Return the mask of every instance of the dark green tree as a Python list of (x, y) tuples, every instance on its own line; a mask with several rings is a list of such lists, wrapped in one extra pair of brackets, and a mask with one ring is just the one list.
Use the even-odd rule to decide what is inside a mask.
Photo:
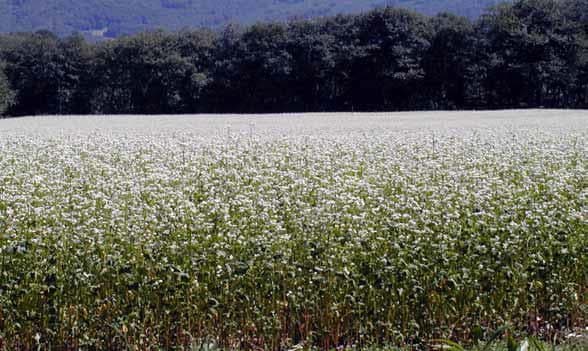
[(211, 100), (209, 95), (210, 86), (213, 81), (214, 45), (216, 37), (213, 33), (207, 30), (200, 30), (198, 31), (181, 32), (176, 35), (177, 44), (176, 49), (176, 62), (181, 61), (181, 65), (176, 64), (171, 66), (180, 67), (184, 67), (187, 69), (179, 74), (181, 70), (176, 71), (178, 80), (175, 84), (176, 93), (179, 100), (179, 104), (175, 104), (175, 111), (186, 113), (210, 112), (211, 106), (210, 107)]
[(99, 87), (95, 93), (95, 98), (92, 103), (94, 111), (112, 113), (169, 113), (171, 108), (180, 103), (179, 98), (172, 86), (177, 80), (176, 75), (184, 74), (188, 65), (178, 57), (170, 50), (173, 45), (169, 34), (161, 32), (149, 32), (122, 39), (105, 45), (100, 48), (97, 56), (95, 72), (96, 76), (100, 81)]
[(290, 100), (289, 104), (290, 110), (303, 112), (327, 110), (332, 105), (330, 95), (333, 89), (334, 82), (337, 72), (335, 72), (335, 37), (324, 22), (315, 22), (299, 21), (291, 24), (288, 30), (288, 40), (287, 49), (291, 56), (292, 70), (290, 84)]
[(282, 111), (289, 100), (290, 86), (292, 67), (292, 57), (287, 48), (288, 44), (287, 27), (282, 24), (256, 24), (247, 30), (240, 39), (233, 62), (237, 67), (240, 76), (238, 84), (241, 95), (242, 112), (277, 112)]
[(38, 32), (27, 34), (19, 34), (11, 36), (10, 40), (5, 43), (2, 54), (3, 58), (6, 62), (6, 67), (5, 71), (12, 87), (17, 92), (16, 99), (17, 103), (9, 110), (12, 115), (58, 114), (58, 94), (59, 70), (55, 59), (58, 52), (59, 39), (54, 35), (48, 32)]
[(424, 81), (425, 73), (423, 65), (423, 58), (430, 45), (431, 32), (425, 17), (413, 12), (401, 9), (385, 8), (357, 17), (357, 45), (351, 73), (352, 103), (356, 108), (363, 110), (392, 110), (418, 108), (424, 100), (420, 89)]
[(359, 28), (356, 16), (350, 15), (341, 15), (326, 19), (322, 25), (325, 31), (332, 39), (329, 48), (331, 55), (327, 63), (334, 66), (326, 72), (326, 76), (324, 92), (321, 103), (324, 109), (332, 111), (346, 111), (355, 110), (357, 105), (353, 98), (356, 88), (354, 84), (355, 77), (352, 73), (356, 64), (357, 58), (361, 56), (362, 50), (359, 44), (358, 32)]
[(565, 0), (563, 3), (564, 16), (568, 30), (574, 37), (577, 48), (576, 65), (578, 70), (575, 85), (576, 89), (574, 94), (575, 100), (575, 104), (579, 107), (588, 108), (588, 0)]
[(577, 46), (573, 34), (565, 24), (560, 2), (553, 0), (519, 0), (512, 5), (506, 4), (500, 6), (480, 20), (478, 30), (482, 37), (482, 46), (480, 50), (486, 53), (485, 62), (488, 73), (485, 82), (489, 107), (563, 107), (569, 104), (570, 91), (574, 89), (576, 73)]
[(211, 54), (212, 39), (209, 32), (193, 33), (178, 33), (172, 34), (159, 31), (149, 32), (103, 44), (98, 47), (93, 72), (97, 82), (91, 105), (94, 112), (111, 113), (144, 113), (148, 114), (163, 113), (200, 112), (200, 98), (210, 79), (206, 70)]
[(11, 89), (7, 78), (4, 72), (4, 63), (0, 62), (0, 117), (3, 116), (7, 109), (14, 103), (14, 99), (15, 95)]
[(93, 54), (93, 48), (79, 35), (74, 35), (61, 40), (58, 44), (55, 60), (57, 83), (57, 94), (55, 98), (55, 112), (59, 114), (84, 114), (90, 112), (89, 100), (90, 96), (90, 91), (94, 83), (90, 74), (91, 62)]
[(483, 103), (489, 107), (495, 108), (518, 107), (523, 98), (524, 88), (524, 77), (523, 66), (525, 58), (525, 53), (520, 51), (521, 38), (524, 34), (524, 27), (511, 5), (503, 4), (494, 9), (480, 20), (476, 29), (479, 40), (477, 48), (479, 52), (478, 63), (484, 66), (485, 78), (482, 82), (486, 97)]
[(465, 18), (449, 14), (441, 14), (431, 18), (430, 22), (434, 34), (429, 48), (425, 54), (423, 66), (425, 70), (428, 97), (433, 108), (440, 109), (449, 109), (464, 108), (466, 103), (467, 90), (470, 76), (469, 71), (474, 60), (475, 50), (475, 40), (473, 27), (470, 21)]
[(229, 25), (215, 37), (214, 48), (212, 57), (211, 72), (212, 78), (209, 82), (206, 94), (207, 105), (209, 106), (209, 112), (221, 113), (232, 112), (239, 112), (244, 110), (241, 92), (243, 86), (240, 84), (241, 76), (239, 64), (240, 41), (244, 30), (239, 26), (233, 25)]

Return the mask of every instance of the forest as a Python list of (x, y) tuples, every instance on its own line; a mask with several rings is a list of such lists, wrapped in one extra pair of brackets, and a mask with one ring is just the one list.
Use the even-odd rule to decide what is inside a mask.
[(230, 25), (218, 30), (150, 31), (97, 43), (89, 43), (80, 35), (61, 37), (47, 31), (0, 35), (0, 114), (8, 116), (71, 114), (261, 113), (340, 111), (382, 111), (528, 108), (588, 108), (588, 0), (520, 0), (492, 8), (475, 20), (446, 13), (433, 16), (425, 16), (409, 10), (387, 7), (356, 15), (340, 15), (321, 19), (292, 21), (285, 23), (260, 23), (245, 27)]

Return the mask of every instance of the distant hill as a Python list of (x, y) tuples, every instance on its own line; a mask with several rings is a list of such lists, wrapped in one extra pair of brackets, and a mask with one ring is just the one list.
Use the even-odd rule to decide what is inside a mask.
[(237, 23), (248, 24), (258, 21), (278, 21), (296, 18), (310, 18), (345, 13), (355, 13), (387, 5), (410, 8), (425, 14), (433, 14), (446, 11), (472, 18), (479, 16), (487, 7), (497, 4), (501, 0), (0, 0), (0, 32), (31, 31), (46, 29), (61, 35), (65, 35), (75, 32), (84, 32), (87, 36), (104, 37), (113, 37), (149, 29), (162, 28), (172, 30), (188, 27), (219, 27), (228, 23)]

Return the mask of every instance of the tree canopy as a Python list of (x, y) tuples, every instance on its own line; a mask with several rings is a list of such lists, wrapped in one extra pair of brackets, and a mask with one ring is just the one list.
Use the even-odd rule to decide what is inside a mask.
[(11, 115), (111, 113), (157, 114), (164, 113), (244, 113), (342, 111), (393, 111), (397, 110), (514, 108), (529, 107), (588, 108), (588, 0), (520, 0), (493, 8), (476, 21), (446, 13), (430, 17), (406, 10), (388, 7), (357, 15), (340, 15), (318, 20), (303, 20), (286, 23), (262, 23), (247, 27), (227, 26), (222, 31), (186, 30), (175, 32), (151, 31), (91, 45), (78, 35), (62, 38), (45, 31), (0, 36), (0, 58), (8, 83), (3, 90), (16, 92), (3, 94), (5, 101), (16, 101), (6, 111)]
[(4, 64), (0, 61), (0, 118), (9, 107), (13, 104), (14, 100), (14, 93), (11, 89), (7, 78), (3, 70)]

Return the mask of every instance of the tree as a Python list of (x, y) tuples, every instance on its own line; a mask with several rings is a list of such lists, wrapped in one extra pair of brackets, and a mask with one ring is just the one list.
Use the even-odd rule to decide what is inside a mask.
[(92, 78), (89, 74), (93, 52), (93, 48), (79, 35), (74, 35), (59, 41), (55, 58), (55, 62), (57, 81), (57, 94), (55, 98), (55, 112), (59, 114), (84, 114), (90, 112), (89, 99), (90, 91), (94, 82)]
[(242, 87), (240, 84), (241, 78), (240, 68), (238, 64), (240, 51), (239, 46), (243, 31), (240, 26), (233, 25), (229, 25), (221, 32), (216, 37), (213, 44), (214, 48), (212, 57), (211, 72), (212, 78), (209, 82), (206, 97), (210, 109), (209, 112), (221, 113), (234, 112), (241, 112), (243, 109), (242, 95), (241, 91)]
[(337, 73), (334, 68), (336, 64), (335, 57), (335, 37), (329, 26), (322, 22), (299, 21), (291, 24), (288, 29), (288, 40), (287, 49), (292, 59), (291, 63), (292, 67), (291, 75), (289, 108), (293, 111), (301, 111), (305, 112), (326, 110), (332, 105), (330, 93), (333, 89), (334, 79)]
[(11, 89), (7, 78), (4, 72), (4, 64), (0, 62), (0, 115), (1, 117), (14, 102), (14, 98), (15, 94)]
[(356, 105), (353, 98), (356, 90), (354, 83), (355, 77), (353, 73), (357, 58), (361, 56), (362, 50), (358, 44), (359, 40), (358, 36), (359, 28), (356, 16), (350, 15), (339, 15), (332, 18), (326, 19), (322, 24), (325, 31), (332, 39), (330, 45), (331, 56), (328, 62), (329, 65), (333, 65), (326, 73), (325, 86), (321, 104), (324, 110), (335, 111), (347, 111), (356, 109)]
[(522, 95), (524, 91), (524, 79), (521, 65), (524, 53), (519, 51), (520, 39), (524, 34), (524, 26), (516, 15), (512, 6), (508, 4), (502, 4), (483, 16), (477, 25), (476, 31), (480, 39), (477, 49), (484, 54), (477, 60), (484, 65), (487, 73), (483, 83), (486, 94), (486, 99), (485, 103), (488, 107), (497, 108), (519, 107), (519, 102), (523, 100)]
[(526, 79), (528, 83), (528, 92), (527, 105), (559, 107), (569, 106), (571, 93), (574, 88), (577, 71), (577, 54), (578, 48), (574, 39), (574, 33), (567, 24), (563, 16), (561, 2), (554, 0), (527, 0), (517, 2), (513, 5), (517, 14), (526, 27), (526, 36), (521, 50), (525, 50), (527, 54)]
[(121, 40), (116, 40), (98, 44), (95, 51), (95, 54), (92, 60), (91, 73), (94, 83), (90, 90), (90, 105), (91, 113), (102, 114), (129, 113), (133, 113), (133, 104), (130, 87), (132, 77), (125, 61), (120, 58), (123, 52)]
[(477, 28), (483, 38), (482, 51), (486, 53), (487, 75), (485, 85), (489, 97), (488, 104), (492, 107), (530, 107), (534, 106), (561, 107), (568, 105), (568, 97), (575, 84), (577, 49), (573, 37), (563, 19), (560, 2), (553, 0), (520, 0), (512, 4), (504, 4), (482, 18)]
[(251, 27), (242, 35), (233, 61), (239, 72), (239, 89), (241, 93), (242, 112), (279, 112), (288, 104), (292, 66), (292, 57), (287, 48), (288, 43), (287, 28), (284, 24), (256, 24)]
[(425, 54), (423, 65), (425, 70), (427, 89), (433, 108), (449, 109), (462, 108), (466, 106), (466, 95), (468, 84), (468, 73), (474, 58), (475, 39), (473, 27), (470, 21), (465, 18), (449, 14), (441, 14), (431, 18), (430, 23), (434, 34), (429, 48)]
[(4, 93), (4, 101), (16, 101), (8, 111), (14, 115), (89, 113), (193, 113), (382, 110), (539, 107), (588, 107), (588, 0), (519, 0), (498, 6), (474, 23), (464, 18), (448, 14), (426, 17), (406, 10), (383, 8), (359, 15), (342, 15), (318, 20), (283, 23), (258, 24), (248, 27), (229, 26), (219, 33), (203, 30), (174, 32), (154, 31), (90, 45), (80, 36), (61, 38), (47, 32), (0, 35), (0, 60), (5, 62), (6, 85), (15, 93)]
[(58, 51), (58, 38), (49, 32), (43, 31), (41, 32), (20, 34), (14, 35), (5, 43), (1, 57), (7, 62), (5, 71), (12, 87), (17, 92), (16, 99), (17, 103), (11, 109), (11, 113), (15, 115), (29, 115), (57, 113), (57, 96), (59, 76), (55, 58)]
[(158, 31), (150, 32), (99, 45), (94, 63), (94, 75), (97, 82), (92, 101), (92, 111), (103, 113), (144, 113), (148, 114), (167, 113), (196, 112), (203, 111), (198, 107), (204, 89), (209, 82), (207, 69), (210, 61), (213, 41), (210, 32), (192, 33), (185, 32), (173, 34)]
[(576, 89), (574, 93), (575, 101), (576, 106), (581, 107), (588, 108), (588, 0), (567, 0), (563, 2), (563, 13), (569, 33), (572, 33), (577, 48), (576, 65), (578, 69), (575, 85)]
[(358, 35), (357, 49), (352, 69), (352, 104), (363, 110), (404, 109), (419, 108), (421, 101), (420, 90), (425, 74), (422, 60), (430, 45), (431, 33), (425, 17), (407, 10), (392, 8), (385, 8), (357, 17)]

